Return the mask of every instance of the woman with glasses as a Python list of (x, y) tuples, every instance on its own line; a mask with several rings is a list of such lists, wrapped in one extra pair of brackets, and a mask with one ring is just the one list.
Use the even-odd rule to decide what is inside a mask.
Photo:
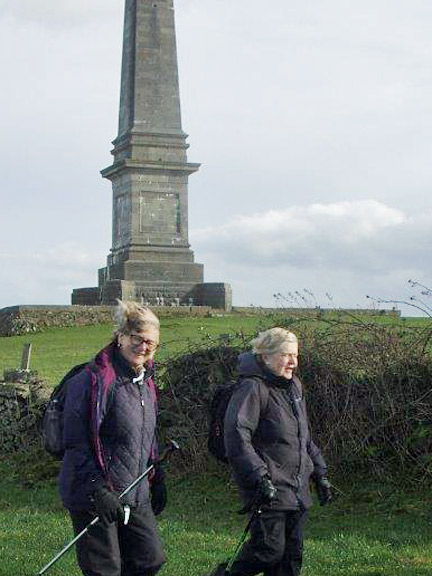
[(116, 313), (117, 326), (112, 341), (75, 375), (68, 381), (64, 415), (64, 433), (65, 451), (60, 476), (60, 492), (63, 503), (70, 514), (75, 534), (81, 532), (97, 514), (102, 519), (77, 542), (78, 563), (84, 576), (153, 576), (164, 563), (164, 555), (156, 527), (155, 515), (162, 511), (166, 501), (166, 492), (161, 469), (156, 468), (150, 489), (147, 477), (120, 501), (118, 497), (148, 466), (156, 456), (156, 394), (153, 379), (153, 358), (159, 343), (159, 320), (150, 310), (135, 303), (119, 301)]

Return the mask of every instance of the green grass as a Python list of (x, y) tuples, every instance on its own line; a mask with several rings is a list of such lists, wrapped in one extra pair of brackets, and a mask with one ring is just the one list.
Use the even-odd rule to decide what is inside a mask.
[[(385, 487), (364, 486), (359, 483), (343, 489), (346, 494), (330, 507), (313, 509), (307, 526), (304, 576), (425, 576), (431, 574), (432, 567), (431, 520), (432, 498), (429, 493), (405, 493)], [(223, 474), (208, 474), (198, 477), (170, 480), (170, 504), (158, 522), (169, 561), (160, 576), (202, 576), (232, 551), (246, 521), (234, 512), (238, 506), (234, 488)], [(24, 488), (20, 482), (11, 461), (2, 461), (0, 467), (0, 576), (23, 576), (35, 574), (73, 537), (68, 518), (60, 503), (53, 482)], [(0, 371), (19, 366), (23, 343), (33, 342), (32, 368), (38, 371), (41, 377), (53, 384), (74, 364), (87, 360), (109, 341), (112, 329), (109, 325), (62, 329), (51, 328), (40, 334), (0, 339)], [(211, 340), (221, 334), (246, 333), (274, 324), (273, 318), (225, 316), (212, 318), (163, 318), (161, 331), (163, 345), (157, 354), (160, 359), (186, 350), (195, 343)], [(72, 551), (46, 574), (54, 576), (79, 576)]]
[[(112, 325), (96, 325), (92, 326), (61, 328), (49, 328), (42, 333), (21, 336), (7, 337), (0, 337), (0, 376), (7, 369), (13, 369), (20, 366), (22, 350), (25, 343), (32, 343), (31, 369), (36, 370), (41, 378), (54, 385), (74, 365), (88, 360), (110, 340), (112, 335)], [(256, 329), (268, 326), (271, 320), (255, 316), (242, 317), (234, 316), (213, 317), (167, 318), (161, 320), (161, 345), (156, 358), (162, 360), (168, 356), (188, 349), (191, 345), (206, 341), (220, 334), (251, 333)]]
[[(36, 370), (41, 378), (53, 385), (73, 366), (89, 359), (112, 338), (112, 325), (96, 325), (92, 326), (61, 328), (48, 328), (42, 333), (10, 337), (0, 337), (0, 377), (5, 369), (14, 369), (20, 366), (23, 344), (32, 343), (31, 369)], [(244, 334), (248, 336), (257, 330), (261, 330), (277, 324), (277, 315), (238, 315), (234, 314), (215, 317), (161, 318), (161, 346), (157, 353), (156, 359), (162, 360), (169, 356), (188, 350), (192, 346), (201, 342), (207, 342), (221, 334), (240, 335)], [(427, 328), (430, 324), (430, 318), (392, 318), (385, 316), (359, 316), (365, 323), (376, 322), (383, 324)], [(325, 321), (311, 320), (325, 327), (332, 318), (330, 313)], [(308, 322), (299, 312), (300, 323)], [(346, 321), (352, 321), (353, 317), (349, 316)], [(340, 313), (333, 316), (340, 319)]]
[[(432, 569), (432, 555), (430, 510), (432, 506), (431, 495), (408, 494), (381, 487), (351, 485), (333, 505), (322, 508), (316, 506), (312, 509), (306, 531), (304, 576), (399, 576), (426, 576)], [(232, 553), (245, 524), (245, 518), (235, 513), (239, 506), (234, 487), (226, 475), (216, 472), (200, 476), (172, 479), (169, 483), (169, 504), (158, 522), (168, 560), (160, 576), (202, 576)], [(22, 488), (9, 473), (8, 463), (2, 463), (0, 468), (0, 556), (2, 560), (0, 570), (1, 576), (23, 576), (35, 574), (73, 538), (67, 515), (59, 503), (55, 487), (51, 485), (38, 486), (30, 490)], [(79, 576), (73, 549), (65, 555), (47, 574)]]

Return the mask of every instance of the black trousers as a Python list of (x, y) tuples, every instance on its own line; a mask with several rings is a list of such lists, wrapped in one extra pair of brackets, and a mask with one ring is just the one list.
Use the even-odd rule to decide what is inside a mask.
[[(165, 561), (162, 545), (157, 532), (156, 522), (150, 506), (131, 508), (130, 520), (126, 526), (114, 523), (97, 522), (77, 543), (76, 549), (78, 564), (84, 576), (154, 576)], [(75, 534), (81, 532), (91, 521), (95, 516), (85, 510), (84, 512), (70, 512)]]
[(231, 576), (253, 576), (263, 572), (265, 576), (299, 576), (302, 567), (303, 545), (303, 529), (307, 514), (306, 510), (292, 511), (281, 511), (265, 510), (252, 522), (250, 539), (244, 544), (230, 572)]

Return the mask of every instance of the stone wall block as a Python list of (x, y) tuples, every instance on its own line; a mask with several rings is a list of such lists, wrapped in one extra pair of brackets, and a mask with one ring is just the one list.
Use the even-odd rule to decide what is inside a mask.
[(29, 448), (41, 442), (40, 429), (44, 406), (51, 393), (51, 388), (45, 383), (39, 380), (31, 383), (15, 382), (0, 382), (0, 443), (4, 454), (30, 449)]

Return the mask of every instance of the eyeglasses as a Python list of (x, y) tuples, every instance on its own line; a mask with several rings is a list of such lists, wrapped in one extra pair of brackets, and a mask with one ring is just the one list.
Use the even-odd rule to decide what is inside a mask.
[(148, 351), (153, 351), (157, 349), (159, 345), (159, 344), (151, 340), (142, 337), (137, 334), (129, 334), (129, 336), (131, 343), (135, 346), (140, 346), (143, 344), (145, 344)]
[(284, 358), (294, 359), (296, 360), (298, 359), (298, 355), (297, 354), (289, 353), (278, 353), (277, 356)]

